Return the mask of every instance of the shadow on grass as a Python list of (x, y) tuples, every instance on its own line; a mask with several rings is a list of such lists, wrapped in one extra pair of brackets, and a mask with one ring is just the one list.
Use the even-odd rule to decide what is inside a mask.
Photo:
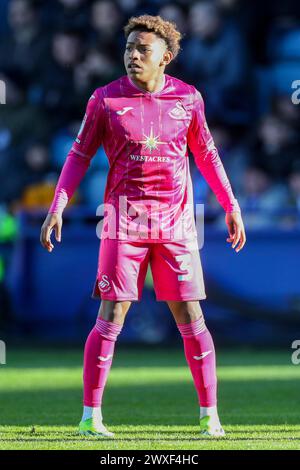
[[(152, 384), (126, 385), (108, 384), (104, 394), (103, 407), (104, 422), (110, 425), (185, 426), (193, 426), (198, 424), (199, 409), (195, 390), (191, 378), (189, 382), (156, 383)], [(299, 394), (299, 382), (296, 378), (283, 381), (269, 380), (265, 384), (262, 380), (254, 381), (222, 380), (219, 385), (219, 411), (224, 425), (291, 425), (300, 423)], [(81, 417), (82, 395), (81, 386), (65, 389), (61, 388), (55, 389), (9, 390), (0, 392), (0, 401), (2, 405), (1, 418), (1, 425), (24, 426), (42, 425), (47, 426), (77, 426)], [(280, 402), (280, 415), (277, 409)], [(283, 401), (281, 397), (289, 397)]]
[[(28, 349), (22, 350), (15, 349), (7, 351), (7, 363), (5, 368), (23, 369), (46, 368), (64, 368), (81, 367), (83, 363), (83, 344), (82, 349), (57, 349), (57, 348), (42, 350), (37, 349), (35, 350)], [(172, 346), (168, 349), (159, 347), (153, 345), (152, 348), (127, 348), (123, 345), (117, 345), (114, 360), (114, 368), (149, 367), (167, 367), (172, 368), (186, 365), (182, 344), (179, 340), (178, 346)], [(217, 351), (218, 366), (242, 366), (257, 365), (261, 366), (268, 365), (272, 366), (291, 365), (291, 352), (289, 349), (284, 351), (276, 350), (272, 351), (232, 350)]]

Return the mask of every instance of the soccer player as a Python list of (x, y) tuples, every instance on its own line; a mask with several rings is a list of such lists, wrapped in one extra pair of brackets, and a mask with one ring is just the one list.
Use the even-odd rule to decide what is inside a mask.
[[(131, 18), (125, 28), (126, 46), (124, 61), (127, 74), (108, 84), (95, 90), (88, 101), (84, 118), (77, 137), (65, 161), (56, 189), (53, 201), (41, 230), (41, 242), (45, 250), (52, 251), (51, 231), (55, 231), (56, 241), (61, 242), (62, 213), (84, 175), (99, 146), (103, 145), (109, 161), (109, 169), (104, 199), (106, 211), (102, 230), (97, 274), (92, 297), (102, 299), (97, 320), (85, 343), (83, 375), (83, 415), (78, 429), (83, 435), (112, 436), (103, 424), (101, 405), (106, 382), (112, 363), (116, 341), (132, 301), (140, 300), (147, 267), (150, 262), (157, 301), (167, 302), (182, 337), (185, 356), (193, 378), (199, 402), (200, 433), (211, 436), (224, 436), (217, 409), (217, 384), (214, 342), (207, 328), (199, 301), (206, 297), (193, 215), (192, 185), (189, 168), (188, 147), (192, 153), (197, 166), (226, 212), (225, 219), (229, 233), (227, 240), (238, 253), (247, 241), (238, 203), (234, 196), (205, 119), (203, 99), (199, 91), (193, 86), (165, 73), (165, 68), (179, 53), (181, 36), (175, 25), (157, 16), (143, 15)], [(185, 231), (178, 229), (183, 214)]]

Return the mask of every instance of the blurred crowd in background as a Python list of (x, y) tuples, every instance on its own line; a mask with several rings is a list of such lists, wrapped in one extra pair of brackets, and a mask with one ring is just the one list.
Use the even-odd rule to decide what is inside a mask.
[[(248, 281), (244, 270), (242, 277), (233, 270), (232, 286), (219, 284), (220, 265), (228, 267), (221, 248), (217, 253), (217, 276), (213, 270), (215, 253), (210, 256), (210, 318), (216, 318), (221, 331), (244, 339), (244, 331), (274, 339), (274, 315), (269, 315), (275, 304), (293, 316), (298, 303), (298, 264), (293, 249), (293, 235), (300, 226), (300, 118), (300, 0), (75, 0), (0, 0), (0, 79), (6, 86), (6, 104), (0, 104), (0, 329), (8, 323), (14, 309), (19, 314), (18, 321), (9, 323), (28, 332), (35, 324), (40, 334), (48, 330), (44, 325), (47, 318), (54, 329), (53, 336), (71, 334), (73, 325), (83, 332), (88, 309), (94, 319), (94, 309), (89, 307), (90, 295), (87, 278), (91, 275), (91, 263), (95, 260), (91, 235), (86, 244), (75, 237), (82, 248), (80, 274), (73, 263), (74, 244), (64, 244), (64, 269), (57, 268), (55, 255), (45, 269), (43, 251), (38, 242), (40, 226), (51, 203), (59, 174), (81, 124), (87, 101), (94, 90), (125, 74), (123, 59), (125, 44), (123, 29), (131, 15), (154, 14), (175, 22), (183, 35), (182, 50), (165, 72), (196, 86), (204, 97), (208, 124), (242, 210), (248, 236), (251, 229), (262, 234), (263, 245), (250, 242), (244, 263), (258, 282)], [(72, 201), (63, 222), (83, 231), (83, 224), (97, 223), (96, 209), (103, 201), (108, 165), (104, 150), (100, 148)], [(195, 203), (205, 203), (205, 216), (213, 231), (225, 230), (224, 214), (191, 157), (190, 161)], [(261, 290), (270, 304), (263, 322), (272, 319), (272, 327), (269, 331), (265, 323), (255, 323), (255, 310), (249, 313), (249, 324), (243, 320), (247, 305), (239, 299), (240, 291), (252, 300), (253, 291), (261, 303)], [(150, 319), (157, 310), (153, 305), (154, 293), (149, 289), (143, 312)], [(284, 254), (289, 249), (289, 261), (282, 261), (282, 277), (277, 277), (278, 251)], [(224, 305), (223, 288), (226, 292), (225, 300), (232, 295), (235, 302)], [(57, 305), (57, 292), (66, 301)], [(143, 330), (148, 334), (150, 328), (139, 320)], [(156, 334), (163, 321), (158, 316)], [(261, 263), (260, 278), (257, 274), (258, 259)], [(283, 275), (287, 264), (292, 274)], [(264, 257), (268, 247), (272, 252), (269, 258)], [(282, 325), (278, 323), (278, 338), (282, 333)], [(273, 234), (280, 239), (271, 243)], [(245, 284), (236, 286), (240, 278)], [(267, 232), (268, 244), (263, 240)]]
[[(55, 184), (65, 159), (79, 128), (88, 98), (93, 90), (125, 74), (123, 55), (125, 43), (123, 28), (130, 16), (147, 13), (161, 16), (176, 23), (183, 35), (182, 51), (166, 72), (196, 86), (204, 97), (208, 123), (234, 190), (243, 209), (247, 227), (261, 228), (274, 225), (289, 228), (299, 225), (300, 197), (300, 105), (292, 103), (292, 82), (300, 79), (300, 3), (295, 0), (248, 0), (175, 1), (155, 0), (0, 0), (0, 79), (6, 83), (6, 104), (0, 106), (0, 237), (10, 236), (14, 231), (12, 217), (19, 208), (48, 208), (52, 200)], [(71, 204), (89, 207), (94, 211), (103, 199), (107, 170), (107, 160), (101, 147)], [(195, 203), (205, 203), (212, 211), (211, 221), (219, 224), (222, 211), (191, 158), (191, 169), (194, 186)]]

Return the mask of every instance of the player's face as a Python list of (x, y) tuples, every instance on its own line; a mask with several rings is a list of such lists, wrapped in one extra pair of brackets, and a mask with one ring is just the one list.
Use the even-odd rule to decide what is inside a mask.
[(124, 57), (124, 62), (127, 73), (129, 77), (138, 81), (146, 82), (156, 77), (172, 59), (172, 54), (167, 48), (165, 41), (151, 32), (132, 31), (128, 37)]

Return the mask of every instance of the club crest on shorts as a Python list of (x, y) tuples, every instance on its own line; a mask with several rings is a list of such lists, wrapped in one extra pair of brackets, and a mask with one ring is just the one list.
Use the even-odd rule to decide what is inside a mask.
[(110, 290), (111, 289), (111, 285), (107, 275), (103, 274), (101, 277), (100, 281), (98, 282), (98, 286), (101, 292), (106, 292)]

